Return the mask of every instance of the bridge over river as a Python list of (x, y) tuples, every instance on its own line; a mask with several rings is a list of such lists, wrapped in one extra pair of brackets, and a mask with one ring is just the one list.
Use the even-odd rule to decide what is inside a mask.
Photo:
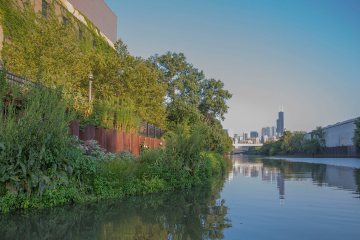
[(234, 148), (233, 153), (235, 154), (244, 153), (248, 151), (250, 149), (248, 148), (255, 147), (260, 147), (264, 145), (262, 144), (258, 144), (242, 143), (234, 143), (233, 146)]

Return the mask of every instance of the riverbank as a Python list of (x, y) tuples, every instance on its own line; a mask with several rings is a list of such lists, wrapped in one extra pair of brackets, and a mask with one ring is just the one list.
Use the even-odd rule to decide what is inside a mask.
[[(281, 158), (356, 158), (360, 159), (360, 155), (358, 154), (352, 155), (348, 155), (330, 154), (300, 154), (282, 155), (267, 155), (259, 153), (246, 153), (243, 155), (256, 156), (264, 157)], [(234, 155), (242, 155), (240, 154), (231, 154)]]
[(172, 235), (174, 239), (183, 239), (185, 235), (193, 239), (198, 239), (202, 236), (212, 234), (214, 239), (227, 227), (232, 226), (226, 216), (227, 210), (226, 205), (218, 201), (219, 193), (223, 187), (226, 178), (212, 178), (208, 183), (185, 190), (178, 190), (145, 195), (128, 197), (121, 200), (106, 200), (89, 203), (68, 205), (49, 209), (23, 211), (4, 215), (0, 217), (0, 233), (1, 239), (50, 239), (76, 239), (167, 239)]
[(285, 131), (283, 135), (276, 141), (266, 142), (263, 146), (259, 147), (254, 147), (249, 149), (248, 153), (253, 154), (257, 154), (267, 156), (278, 156), (280, 155), (300, 157), (335, 157), (339, 158), (354, 157), (360, 157), (360, 148), (357, 147), (357, 143), (354, 138), (353, 144), (348, 143), (347, 146), (336, 146), (330, 147), (326, 144), (325, 137), (324, 129), (320, 128), (312, 132), (312, 138), (308, 138), (306, 134), (303, 132), (294, 131), (296, 132)]
[[(39, 209), (74, 203), (89, 202), (107, 199), (119, 199), (127, 196), (138, 195), (189, 188), (206, 183), (213, 177), (220, 177), (225, 173), (228, 162), (222, 157), (228, 148), (227, 144), (230, 140), (216, 120), (207, 123), (199, 122), (169, 122), (167, 132), (163, 138), (165, 145), (157, 149), (148, 149), (144, 146), (135, 146), (141, 149), (141, 154), (137, 157), (127, 152), (116, 154), (109, 153), (101, 149), (96, 141), (90, 142), (82, 142), (69, 135), (69, 123), (78, 117), (77, 112), (70, 107), (61, 88), (55, 89), (39, 87), (33, 89), (6, 83), (4, 76), (0, 80), (0, 212), (4, 213), (24, 209)], [(109, 121), (106, 114), (97, 116)], [(138, 132), (136, 127), (133, 132)]]
[[(0, 211), (7, 212), (19, 209), (42, 208), (79, 202), (84, 202), (187, 188), (206, 183), (210, 178), (224, 173), (226, 162), (222, 156), (230, 151), (232, 142), (221, 124), (228, 109), (227, 102), (232, 96), (220, 80), (205, 78), (204, 72), (189, 63), (183, 53), (168, 52), (162, 55), (156, 54), (147, 59), (132, 56), (120, 38), (113, 47), (95, 31), (94, 25), (88, 20), (85, 25), (72, 18), (72, 13), (55, 11), (60, 6), (55, 1), (46, 8), (46, 18), (31, 4), (19, 4), (15, 1), (0, 1), (0, 23), (6, 40), (1, 52), (3, 62), (0, 71)], [(85, 152), (80, 143), (69, 137), (69, 123), (79, 120), (79, 126), (85, 128), (83, 138), (77, 133), (81, 140), (97, 139), (101, 146), (112, 152), (132, 151), (135, 157), (127, 153), (109, 154), (102, 151)], [(136, 135), (145, 131), (149, 135), (161, 138), (161, 142), (156, 140), (142, 141)], [(152, 148), (156, 144), (159, 150), (147, 150), (148, 146)], [(152, 125), (144, 129), (144, 122)]]
[(100, 148), (96, 141), (83, 143), (70, 136), (68, 128), (72, 115), (68, 110), (61, 91), (55, 90), (33, 89), (25, 94), (16, 88), (11, 88), (11, 99), (7, 93), (3, 98), (0, 108), (0, 212), (4, 213), (22, 209), (34, 209), (45, 208), (81, 202), (89, 202), (107, 199), (115, 199), (127, 196), (190, 188), (196, 185), (206, 184), (211, 178), (223, 175), (228, 162), (218, 153), (209, 149), (206, 142), (208, 135), (205, 126), (193, 125), (174, 125), (173, 130), (168, 132), (165, 137), (166, 143), (162, 149), (152, 150), (143, 149), (139, 158), (129, 153), (112, 154), (106, 152)]
[(160, 192), (173, 191), (177, 189), (188, 189), (196, 186), (207, 185), (214, 178), (222, 178), (229, 166), (230, 162), (218, 154), (210, 152), (199, 152), (199, 156), (193, 156), (197, 159), (196, 166), (191, 167), (180, 164), (185, 161), (185, 156), (175, 156), (171, 157), (167, 149), (149, 150), (143, 152), (138, 158), (129, 153), (113, 154), (103, 152), (94, 142), (93, 144), (92, 151), (86, 155), (80, 144), (77, 149), (78, 159), (75, 177), (70, 179), (65, 180), (57, 179), (57, 183), (51, 188), (47, 189), (40, 195), (29, 194), (21, 192), (13, 192), (7, 191), (0, 199), (0, 210), (4, 213), (16, 210), (29, 209), (39, 209), (75, 203), (80, 203), (93, 202), (108, 199), (121, 199), (129, 196), (150, 194)]

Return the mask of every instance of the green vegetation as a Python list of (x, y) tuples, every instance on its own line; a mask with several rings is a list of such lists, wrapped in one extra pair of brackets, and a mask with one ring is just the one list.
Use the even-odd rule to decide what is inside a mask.
[(354, 135), (354, 143), (357, 148), (360, 149), (360, 118), (358, 118), (355, 123), (356, 127)]
[(224, 120), (224, 115), (228, 109), (226, 101), (233, 96), (224, 88), (224, 84), (220, 80), (210, 79), (206, 79), (204, 73), (196, 68), (191, 64), (186, 61), (186, 57), (181, 53), (175, 53), (169, 52), (161, 56), (157, 55), (150, 58), (154, 66), (158, 68), (161, 74), (161, 81), (167, 84), (166, 96), (167, 128), (172, 131), (178, 124), (192, 126), (201, 126), (206, 133), (203, 140), (206, 142), (206, 146), (209, 151), (214, 151), (223, 154), (232, 150), (232, 142), (223, 129), (220, 120)]
[[(0, 0), (0, 20), (4, 30), (5, 38), (4, 47), (1, 54), (6, 69), (18, 75), (33, 79), (40, 83), (36, 88), (32, 88), (7, 84), (1, 72), (0, 88), (0, 211), (5, 212), (17, 209), (40, 208), (75, 202), (80, 202), (142, 194), (190, 187), (209, 182), (214, 175), (219, 178), (225, 173), (228, 163), (222, 156), (231, 150), (231, 141), (222, 128), (221, 121), (228, 109), (226, 102), (231, 96), (220, 80), (206, 79), (204, 73), (196, 69), (188, 62), (183, 54), (169, 53), (162, 56), (157, 55), (147, 60), (131, 56), (120, 39), (116, 44), (114, 49), (95, 33), (96, 29), (90, 24), (85, 32), (83, 25), (63, 10), (68, 19), (66, 24), (60, 22), (52, 4), (46, 18), (34, 12), (30, 0), (18, 6), (12, 1)], [(126, 153), (112, 154), (103, 152), (95, 143), (90, 150), (86, 149), (90, 143), (82, 143), (68, 136), (68, 123), (74, 119), (79, 119), (83, 125), (90, 124), (107, 128), (137, 132), (142, 120), (167, 129), (165, 148), (156, 150), (144, 150), (139, 158)], [(94, 76), (94, 101), (88, 102), (88, 75), (91, 71)], [(78, 36), (78, 30), (82, 29), (82, 37)]]
[[(46, 18), (33, 10), (32, 1), (23, 1), (19, 7), (15, 1), (0, 0), (0, 22), (4, 31), (5, 40), (1, 55), (4, 64), (8, 71), (27, 78), (38, 81), (49, 87), (62, 87), (68, 107), (75, 110), (77, 118), (83, 122), (108, 127), (108, 115), (102, 117), (102, 113), (109, 114), (109, 110), (96, 112), (99, 108), (93, 105), (104, 105), (113, 110), (112, 116), (116, 115), (118, 127), (124, 125), (126, 129), (139, 125), (139, 119), (161, 127), (165, 127), (166, 112), (163, 102), (166, 86), (158, 81), (160, 72), (146, 60), (134, 57), (130, 55), (121, 40), (116, 43), (114, 50), (103, 38), (96, 34), (97, 30), (88, 20), (88, 28), (80, 22), (64, 9), (60, 12), (68, 19), (66, 24), (60, 21), (58, 14), (55, 14), (55, 4), (51, 4)], [(91, 71), (94, 77), (93, 89), (94, 103), (88, 103), (88, 76)], [(135, 107), (125, 110), (131, 114), (122, 112), (120, 118), (117, 108), (131, 102)]]
[(66, 172), (70, 171), (70, 166), (69, 159), (67, 159), (66, 152), (70, 144), (68, 140), (68, 121), (65, 112), (66, 109), (59, 93), (50, 93), (36, 89), (25, 95), (27, 98), (21, 99), (23, 103), (20, 110), (16, 107), (14, 102), (8, 103), (0, 117), (0, 141), (2, 147), (0, 153), (0, 167), (1, 177), (0, 181), (6, 184), (6, 189), (11, 192), (25, 192), (29, 194), (41, 194), (48, 188), (56, 187), (51, 185), (55, 183), (54, 179), (61, 179), (66, 182)]
[(27, 89), (14, 86), (9, 86), (1, 80), (6, 90), (0, 97), (3, 103), (0, 113), (0, 208), (3, 213), (15, 209), (40, 208), (75, 202), (80, 202), (100, 199), (117, 198), (130, 195), (151, 193), (182, 188), (187, 188), (208, 182), (214, 176), (221, 177), (226, 171), (227, 163), (220, 154), (207, 151), (206, 145), (207, 131), (201, 126), (177, 125), (166, 137), (166, 148), (156, 150), (145, 150), (139, 158), (124, 153), (116, 155), (103, 152), (96, 144), (88, 150), (84, 149), (83, 145), (68, 135), (68, 123), (71, 115), (66, 108), (66, 104), (62, 97), (61, 91), (44, 88), (35, 88)]
[(295, 132), (285, 131), (282, 137), (277, 141), (266, 143), (261, 147), (252, 150), (253, 155), (254, 154), (271, 155), (269, 156), (278, 155), (282, 155), (305, 154), (309, 154), (313, 155), (321, 152), (321, 151), (325, 146), (324, 132), (321, 127), (317, 127), (317, 129), (311, 132), (311, 139), (305, 138), (305, 132)]
[[(228, 108), (226, 102), (231, 96), (220, 80), (206, 79), (204, 73), (191, 65), (183, 54), (169, 52), (161, 56), (156, 55), (147, 60), (131, 56), (125, 44), (120, 40), (115, 44), (115, 49), (111, 48), (106, 41), (99, 36), (95, 27), (88, 20), (88, 28), (63, 9), (62, 14), (68, 19), (66, 24), (60, 21), (58, 16), (55, 12), (55, 6), (51, 3), (46, 19), (39, 13), (34, 13), (31, 1), (25, 1), (20, 8), (14, 1), (0, 0), (0, 22), (4, 29), (5, 41), (1, 56), (7, 70), (21, 76), (38, 81), (49, 87), (61, 87), (68, 107), (76, 112), (76, 118), (81, 120), (81, 124), (91, 124), (107, 128), (113, 127), (131, 131), (139, 127), (140, 121), (145, 121), (158, 127), (170, 130), (177, 124), (197, 125), (202, 124), (208, 127), (210, 145), (219, 152), (227, 152), (231, 150), (231, 142), (222, 129), (221, 123)], [(88, 76), (91, 71), (94, 76), (93, 91), (94, 99), (93, 103), (88, 103)]]
[[(116, 239), (125, 237), (129, 239), (146, 239), (151, 240), (168, 239), (170, 235), (175, 239), (201, 239), (205, 237), (211, 239), (224, 239), (224, 229), (231, 227), (231, 221), (227, 216), (228, 208), (224, 201), (218, 201), (220, 192), (224, 182), (222, 179), (214, 179), (211, 183), (182, 191), (166, 192), (138, 197), (132, 197), (125, 201), (104, 201), (87, 204), (78, 204), (34, 212), (23, 212), (19, 214), (9, 214), (0, 217), (0, 234), (3, 239), (16, 239), (20, 236), (26, 236), (32, 239), (45, 239), (50, 237), (54, 239), (92, 239), (96, 237), (102, 239)], [(108, 224), (110, 220), (112, 224)]]

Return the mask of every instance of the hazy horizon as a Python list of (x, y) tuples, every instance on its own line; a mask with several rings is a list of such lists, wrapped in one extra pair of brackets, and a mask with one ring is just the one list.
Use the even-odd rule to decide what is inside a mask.
[(237, 133), (254, 130), (258, 131), (263, 127), (276, 125), (277, 113), (281, 104), (285, 108), (285, 128), (291, 130), (311, 130), (318, 126), (325, 126), (360, 116), (360, 28), (360, 1), (312, 0), (296, 1), (238, 1), (234, 0), (220, 1), (199, 0), (195, 1), (187, 0), (180, 1), (158, 0), (151, 1), (139, 0), (105, 0), (118, 17), (118, 35), (127, 44), (131, 54), (146, 58), (157, 53), (162, 54), (168, 51), (183, 52), (187, 57), (189, 62), (206, 73), (206, 77), (221, 79), (234, 96), (229, 102), (230, 108), (223, 126)]

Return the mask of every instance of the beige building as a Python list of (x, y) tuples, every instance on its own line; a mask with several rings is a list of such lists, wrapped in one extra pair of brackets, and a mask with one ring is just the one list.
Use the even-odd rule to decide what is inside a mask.
[(113, 42), (113, 43), (117, 41), (117, 17), (114, 13), (103, 0), (68, 0), (72, 5), (76, 9), (90, 19), (100, 30), (107, 38)]

